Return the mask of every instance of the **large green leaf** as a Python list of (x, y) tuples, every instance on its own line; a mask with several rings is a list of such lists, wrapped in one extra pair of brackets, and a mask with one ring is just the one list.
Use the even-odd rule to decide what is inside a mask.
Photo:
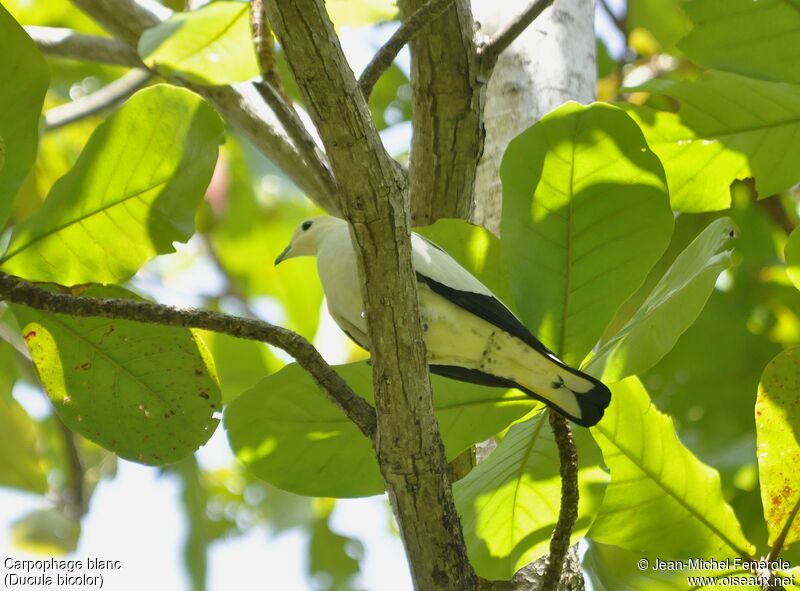
[(663, 558), (745, 556), (755, 550), (745, 537), (733, 511), (722, 496), (718, 472), (698, 460), (677, 438), (671, 418), (658, 411), (652, 404), (646, 391), (637, 378), (631, 377), (612, 386), (612, 402), (603, 420), (592, 430), (612, 475), (601, 510), (588, 534), (594, 540), (628, 549), (652, 553)]
[(251, 35), (250, 22), (250, 6), (248, 2), (228, 1), (217, 1), (190, 12), (178, 12), (165, 21), (144, 32), (139, 41), (138, 48), (139, 54), (147, 65), (167, 75), (173, 74), (195, 83), (213, 85), (224, 85), (253, 79), (259, 75), (259, 68)]
[[(43, 312), (15, 304), (13, 311), (19, 322), (41, 382), (61, 418), (68, 427), (126, 459), (143, 463), (161, 465), (174, 462), (190, 454), (209, 439), (219, 421), (212, 415), (220, 409), (220, 393), (212, 363), (205, 348), (189, 329), (150, 325), (130, 321), (74, 317)], [(84, 297), (129, 298), (133, 295), (119, 287), (95, 288), (84, 291)]]
[(645, 107), (631, 107), (629, 112), (640, 125), (650, 146), (661, 159), (667, 174), (673, 208), (685, 212), (715, 211), (730, 207), (730, 185), (736, 179), (754, 177), (759, 195), (764, 197), (782, 192), (800, 180), (800, 172), (792, 155), (800, 152), (800, 85), (760, 81), (722, 72), (707, 72), (694, 81), (657, 79), (636, 88), (640, 90), (667, 95), (677, 100), (680, 106), (677, 113), (658, 111)]
[(649, 32), (658, 42), (664, 50), (674, 52), (676, 42), (691, 29), (691, 22), (682, 9), (681, 0), (628, 0), (627, 7), (626, 24), (630, 30), (643, 29)]
[(730, 568), (726, 568), (724, 559), (718, 559), (718, 565), (711, 562), (695, 564), (689, 561), (697, 558), (689, 555), (678, 561), (669, 561), (655, 554), (650, 554), (640, 551), (628, 551), (618, 547), (591, 542), (588, 550), (584, 557), (584, 566), (595, 591), (697, 591), (701, 589), (724, 589), (740, 591), (761, 591), (761, 586), (740, 584), (741, 578), (735, 583), (730, 582), (730, 575), (739, 577), (754, 576), (750, 572), (733, 569), (734, 561), (729, 561)]
[(732, 72), (751, 77), (777, 81), (800, 82), (800, 7), (796, 0), (684, 0), (684, 7), (695, 26), (679, 44), (679, 48), (693, 60), (708, 67)]
[(785, 547), (800, 540), (800, 434), (800, 346), (781, 353), (766, 366), (760, 382), (755, 410), (755, 419), (757, 432), (759, 476), (764, 514), (769, 533), (769, 544), (773, 545), (782, 532), (786, 529)]
[[(353, 497), (377, 494), (383, 491), (383, 483), (371, 444), (332, 402), (320, 392), (307, 372), (294, 363), (265, 379), (230, 403), (225, 410), (225, 425), (231, 446), (239, 459), (257, 476), (283, 489), (310, 496)], [(518, 392), (481, 387), (432, 376), (435, 408), (447, 455), (451, 459), (472, 444), (486, 439), (532, 410), (536, 403)], [(340, 365), (336, 369), (354, 390), (372, 404), (372, 369), (364, 362)]]
[(48, 486), (46, 472), (37, 449), (37, 425), (20, 404), (12, 397), (11, 392), (18, 376), (15, 360), (16, 350), (8, 343), (0, 340), (0, 486), (6, 486), (41, 494), (47, 491)]
[[(535, 417), (512, 427), (493, 453), (454, 486), (456, 505), (461, 518), (471, 563), (480, 576), (490, 579), (509, 580), (517, 570), (547, 553), (551, 535), (559, 516), (561, 492), (560, 464), (558, 448), (548, 422), (547, 413), (541, 413)], [(571, 543), (576, 543), (585, 534), (600, 507), (609, 474), (601, 468), (602, 456), (599, 449), (586, 430), (578, 429), (573, 433), (579, 450), (579, 497), (577, 521), (572, 531)]]
[(681, 334), (697, 319), (713, 289), (719, 274), (731, 265), (731, 250), (722, 250), (735, 234), (736, 226), (729, 218), (722, 218), (713, 222), (679, 255), (639, 309), (628, 322), (616, 335), (603, 345), (586, 366), (585, 370), (607, 382), (620, 380), (631, 375), (638, 374), (652, 367), (674, 346)]
[(501, 253), (500, 241), (490, 232), (485, 229), (462, 220), (450, 219), (442, 219), (429, 226), (414, 230), (429, 239), (442, 248), (490, 289), (502, 301), (513, 308), (508, 275)]
[(594, 345), (619, 306), (641, 285), (647, 274), (669, 243), (674, 220), (668, 202), (664, 171), (635, 123), (621, 109), (598, 103), (586, 107), (569, 102), (543, 118), (511, 142), (502, 160), (501, 175), (503, 186), (503, 256), (509, 270), (512, 290), (522, 319), (544, 343), (571, 363), (579, 363)]
[(30, 38), (4, 7), (0, 4), (0, 80), (4, 81), (0, 95), (0, 228), (4, 225), (10, 212), (14, 197), (35, 160), (37, 151), (39, 120), (44, 98), (49, 82), (49, 73), (46, 62)]
[(42, 208), (33, 216), (16, 227), (6, 254), (0, 260), (4, 271), (32, 280), (70, 285), (88, 283), (116, 283), (129, 279), (151, 256), (174, 251), (173, 241), (188, 241), (194, 230), (195, 210), (210, 180), (223, 134), (223, 124), (215, 111), (196, 95), (186, 90), (164, 85), (158, 85), (138, 92), (96, 129), (74, 167), (54, 185)]

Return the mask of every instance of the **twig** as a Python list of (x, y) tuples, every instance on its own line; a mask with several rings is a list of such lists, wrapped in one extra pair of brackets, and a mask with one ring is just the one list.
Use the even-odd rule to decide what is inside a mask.
[(63, 444), (64, 457), (67, 477), (64, 488), (61, 494), (64, 512), (69, 517), (77, 521), (84, 515), (87, 509), (84, 484), (85, 472), (80, 456), (77, 437), (63, 422), (56, 414), (55, 418)]
[(552, 4), (554, 0), (533, 0), (526, 10), (511, 20), (483, 45), (479, 52), (482, 62), (482, 67), (485, 73), (491, 72), (500, 55), (542, 12)]
[(152, 78), (153, 74), (148, 69), (134, 69), (123, 76), (94, 92), (69, 103), (52, 108), (45, 113), (45, 125), (47, 130), (54, 130), (90, 116), (98, 112), (111, 107), (127, 98), (144, 85)]
[(128, 45), (115, 39), (92, 35), (81, 34), (66, 28), (45, 27), (39, 26), (25, 26), (25, 30), (43, 53), (56, 57), (131, 67), (142, 67), (143, 63), (135, 50)]
[(273, 34), (269, 24), (262, 0), (251, 0), (251, 25), (253, 40), (261, 74), (263, 80), (270, 84), (286, 99), (286, 96), (277, 71), (277, 63), (273, 39)]
[(375, 410), (363, 398), (359, 397), (335, 371), (324, 360), (312, 344), (300, 335), (289, 330), (260, 320), (243, 318), (206, 310), (183, 310), (155, 303), (135, 300), (87, 298), (51, 292), (19, 278), (0, 272), (0, 299), (45, 311), (83, 317), (100, 317), (122, 319), (152, 324), (204, 329), (241, 338), (266, 342), (282, 349), (291, 355), (313, 378), (318, 385), (328, 396), (369, 439), (373, 441), (376, 430)]
[(400, 25), (400, 26), (390, 38), (376, 53), (359, 78), (358, 83), (365, 98), (368, 101), (375, 84), (380, 77), (389, 67), (403, 47), (407, 44), (420, 29), (429, 24), (444, 12), (455, 0), (429, 0)]
[(324, 153), (318, 146), (295, 111), (294, 107), (290, 105), (280, 91), (275, 88), (269, 81), (263, 80), (253, 84), (266, 103), (272, 110), (278, 120), (284, 128), (302, 156), (308, 166), (313, 169), (325, 185), (330, 195), (336, 195), (336, 183)]
[(607, 0), (599, 0), (599, 3), (602, 8), (607, 14), (620, 32), (624, 36), (627, 45), (628, 36), (628, 32), (626, 20), (625, 18), (618, 17), (610, 7)]
[(546, 571), (543, 576), (541, 589), (545, 591), (557, 588), (561, 577), (563, 565), (570, 543), (571, 534), (577, 519), (579, 494), (578, 485), (578, 462), (577, 451), (569, 424), (563, 416), (553, 411), (549, 411), (549, 420), (559, 452), (561, 481), (561, 502), (559, 516), (551, 538), (549, 558)]

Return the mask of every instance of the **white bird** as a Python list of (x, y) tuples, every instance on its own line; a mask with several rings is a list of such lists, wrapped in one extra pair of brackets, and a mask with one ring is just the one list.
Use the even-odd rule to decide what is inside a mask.
[[(542, 344), (492, 292), (442, 249), (418, 234), (412, 233), (412, 261), (417, 275), (420, 309), (430, 371), (450, 378), (489, 386), (514, 387), (547, 404), (580, 425), (591, 426), (599, 421), (610, 401), (610, 391), (602, 382), (566, 364)], [(356, 258), (347, 222), (327, 215), (305, 220), (295, 231), (288, 246), (276, 259), (275, 264), (294, 257), (317, 256), (318, 272), (331, 315), (341, 329), (360, 346), (369, 351), (370, 343), (362, 300)]]

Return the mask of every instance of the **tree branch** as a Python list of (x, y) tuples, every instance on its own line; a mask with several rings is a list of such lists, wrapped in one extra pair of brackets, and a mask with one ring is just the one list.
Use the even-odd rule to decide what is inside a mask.
[(200, 328), (241, 338), (265, 342), (280, 348), (295, 358), (299, 365), (307, 371), (322, 390), (370, 440), (374, 440), (376, 429), (375, 411), (363, 398), (359, 397), (320, 355), (310, 342), (300, 335), (284, 328), (257, 319), (246, 319), (206, 310), (183, 310), (150, 302), (134, 300), (89, 298), (48, 291), (22, 279), (0, 272), (0, 299), (48, 312), (83, 317), (100, 317), (122, 319), (145, 323), (190, 328)]
[(390, 156), (384, 150), (365, 100), (344, 55), (322, 0), (267, 0), (268, 14), (325, 147), (340, 191), (341, 205), (354, 237), (371, 346), (378, 427), (376, 440), (379, 464), (402, 535), (416, 588), (426, 591), (470, 591), (476, 588), (476, 578), (469, 561), (453, 498), (441, 439), (434, 414), (420, 320), (415, 276), (411, 261), (409, 226), (403, 180)]
[(479, 51), (481, 57), (483, 70), (487, 75), (493, 69), (501, 53), (548, 7), (552, 4), (554, 0), (533, 0), (528, 8), (511, 20), (492, 37)]
[[(187, 82), (177, 77), (169, 77), (168, 82), (186, 87), (204, 97), (215, 106), (225, 120), (251, 141), (265, 156), (271, 160), (310, 198), (321, 207), (334, 214), (340, 213), (335, 189), (326, 178), (320, 178), (305, 160), (298, 146), (294, 144), (274, 113), (270, 110), (253, 84), (245, 83), (216, 87), (204, 86)], [(170, 17), (172, 11), (152, 0), (72, 0), (72, 2), (112, 34), (135, 48), (142, 31)]]
[(286, 99), (277, 69), (277, 63), (272, 33), (263, 4), (263, 0), (251, 0), (251, 27), (254, 45), (259, 64), (262, 79), (268, 83)]
[(448, 8), (455, 0), (429, 0), (407, 18), (384, 45), (378, 50), (359, 78), (358, 83), (365, 98), (368, 101), (374, 86), (380, 77), (390, 66), (400, 51), (419, 31), (424, 26), (430, 24)]
[(561, 487), (561, 503), (559, 517), (551, 538), (547, 568), (542, 578), (541, 587), (542, 591), (546, 591), (557, 588), (560, 580), (564, 561), (570, 546), (570, 537), (577, 519), (579, 495), (578, 484), (578, 463), (577, 450), (569, 424), (563, 416), (551, 410), (549, 414), (549, 420), (559, 452), (560, 463)]
[(600, 6), (607, 14), (619, 31), (624, 37), (627, 44), (629, 34), (625, 17), (620, 17), (615, 14), (606, 0), (598, 0)]
[(127, 44), (116, 39), (78, 33), (70, 29), (62, 28), (35, 26), (25, 26), (25, 30), (43, 53), (56, 57), (131, 67), (143, 67), (143, 63), (136, 52)]
[(45, 113), (45, 125), (47, 130), (51, 131), (93, 115), (98, 112), (111, 107), (124, 100), (146, 84), (152, 77), (152, 73), (146, 69), (135, 69), (130, 71), (123, 76), (94, 92), (69, 103), (52, 108)]
[[(409, 169), (411, 214), (414, 225), (427, 225), (440, 218), (447, 217), (469, 219), (472, 210), (475, 175), (483, 144), (482, 111), (484, 98), (485, 80), (481, 78), (474, 39), (474, 24), (469, 0), (455, 0), (437, 19), (434, 27), (426, 23), (410, 41), (413, 130)], [(426, 0), (398, 0), (403, 20), (409, 19), (426, 4)]]

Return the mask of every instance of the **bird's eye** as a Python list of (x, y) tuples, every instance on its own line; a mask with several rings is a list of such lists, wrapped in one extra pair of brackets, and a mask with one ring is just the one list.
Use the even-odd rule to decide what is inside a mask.
[(312, 221), (305, 221), (301, 226), (301, 227), (303, 231), (307, 231), (312, 225)]

